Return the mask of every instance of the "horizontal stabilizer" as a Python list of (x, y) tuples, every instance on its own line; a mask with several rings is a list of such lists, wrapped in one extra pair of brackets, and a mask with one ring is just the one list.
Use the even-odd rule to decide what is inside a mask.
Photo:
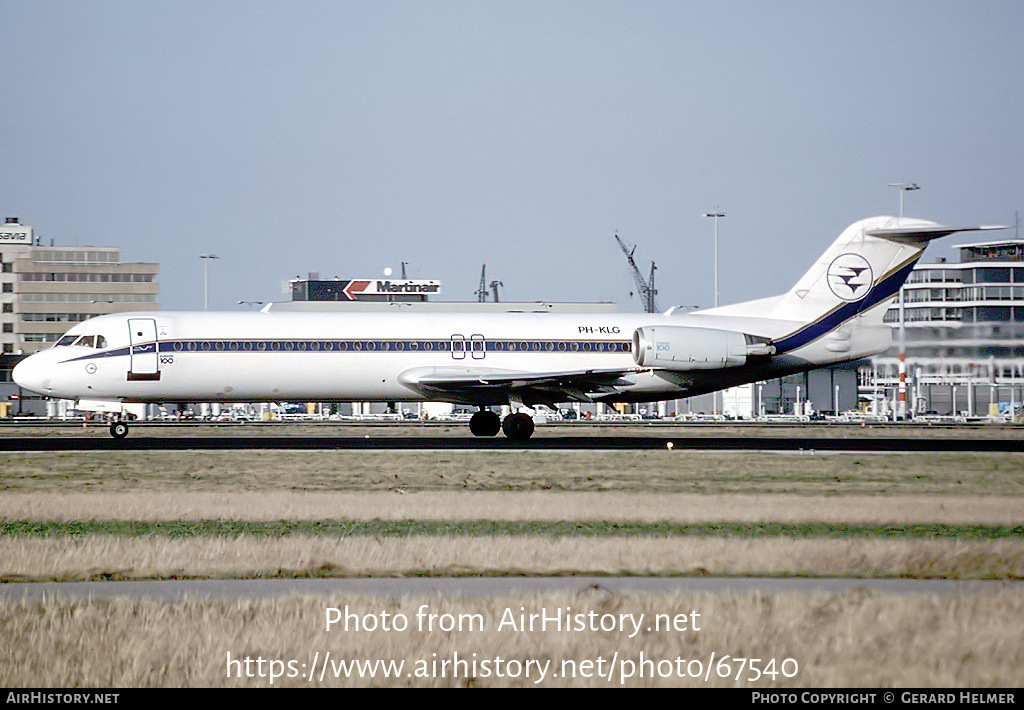
[(881, 238), (900, 243), (916, 246), (921, 246), (929, 241), (959, 232), (970, 231), (981, 231), (1007, 229), (1009, 227), (994, 225), (971, 227), (952, 227), (941, 225), (907, 225), (866, 230), (865, 235)]

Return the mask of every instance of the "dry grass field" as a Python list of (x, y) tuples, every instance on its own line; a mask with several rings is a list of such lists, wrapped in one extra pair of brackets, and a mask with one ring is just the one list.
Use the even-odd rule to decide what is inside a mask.
[[(177, 451), (154, 453), (13, 453), (0, 455), (0, 581), (204, 577), (472, 575), (683, 575), (901, 577), (1021, 580), (1024, 576), (1024, 454), (909, 455), (728, 453), (701, 451), (604, 452), (600, 451)], [(944, 598), (859, 592), (845, 595), (590, 595), (493, 600), (302, 598), (237, 602), (59, 601), (0, 603), (0, 685), (11, 686), (532, 686), (548, 661), (541, 685), (806, 687), (841, 686), (1020, 686), (1024, 596), (1017, 585), (999, 593)], [(606, 629), (515, 629), (501, 623), (504, 612), (551, 614), (567, 608), (609, 621)], [(327, 608), (348, 608), (365, 622), (405, 616), (411, 629), (324, 629)], [(673, 616), (700, 613), (703, 627), (630, 633), (622, 626), (640, 614)], [(403, 674), (386, 678), (381, 665), (373, 678), (336, 664), (351, 659), (403, 661)], [(481, 619), (481, 626), (460, 630), (415, 629), (421, 608), (439, 621)], [(716, 667), (694, 679), (699, 660), (707, 671), (713, 651)]]
[[(611, 595), (598, 590), (574, 594), (482, 599), (406, 598), (400, 599), (294, 597), (283, 599), (167, 603), (121, 600), (11, 605), (3, 609), (3, 633), (0, 637), (0, 680), (5, 686), (118, 687), (571, 687), (924, 688), (1019, 686), (1023, 656), (1019, 624), (1008, 630), (1008, 622), (1024, 616), (1024, 598), (1017, 592), (960, 597), (894, 596), (857, 592), (835, 595), (769, 594)], [(522, 628), (522, 614), (556, 616), (557, 611), (570, 620), (560, 628)], [(340, 622), (326, 626), (330, 608), (349, 616), (348, 629)], [(640, 632), (633, 623), (642, 613)]]

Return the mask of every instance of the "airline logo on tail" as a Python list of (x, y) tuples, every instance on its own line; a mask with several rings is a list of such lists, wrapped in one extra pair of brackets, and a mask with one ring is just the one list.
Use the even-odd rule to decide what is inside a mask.
[(871, 290), (873, 282), (873, 274), (870, 264), (863, 256), (853, 253), (845, 253), (834, 259), (828, 268), (826, 276), (827, 282), (834, 295), (846, 302), (856, 302), (865, 298)]

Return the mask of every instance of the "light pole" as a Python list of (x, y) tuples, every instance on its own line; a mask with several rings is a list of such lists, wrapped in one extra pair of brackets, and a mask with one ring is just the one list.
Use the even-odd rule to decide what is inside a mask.
[[(905, 299), (904, 290), (901, 286), (899, 293), (899, 327), (898, 370), (898, 402), (894, 418), (902, 419), (906, 417), (906, 345), (905, 322)], [(921, 189), (916, 183), (899, 182), (888, 185), (900, 189), (900, 203), (899, 220), (902, 221), (904, 214), (904, 192)]]
[(219, 257), (214, 254), (200, 254), (199, 257), (203, 260), (204, 268), (204, 310), (208, 311), (208, 264), (210, 259), (218, 259)]
[(904, 196), (905, 192), (920, 189), (918, 185), (914, 183), (898, 182), (900, 183), (890, 183), (889, 186), (900, 188), (900, 206), (899, 217), (901, 221), (904, 214)]
[[(714, 307), (719, 307), (719, 277), (718, 254), (718, 219), (726, 215), (719, 211), (704, 213), (704, 217), (710, 217), (714, 218), (714, 264), (713, 268), (714, 276)], [(720, 394), (717, 390), (713, 395), (713, 407), (716, 411), (720, 411), (718, 404)]]
[(723, 212), (713, 212), (705, 213), (704, 216), (714, 218), (714, 307), (719, 307), (719, 279), (718, 256), (718, 219), (726, 216)]

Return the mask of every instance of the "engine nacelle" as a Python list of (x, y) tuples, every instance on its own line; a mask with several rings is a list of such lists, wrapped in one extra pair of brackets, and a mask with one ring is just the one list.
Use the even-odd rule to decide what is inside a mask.
[(749, 355), (771, 355), (775, 350), (766, 339), (750, 336), (740, 332), (685, 326), (643, 326), (635, 331), (633, 337), (633, 353), (635, 362), (641, 367), (659, 367), (675, 370), (718, 369), (745, 365)]

